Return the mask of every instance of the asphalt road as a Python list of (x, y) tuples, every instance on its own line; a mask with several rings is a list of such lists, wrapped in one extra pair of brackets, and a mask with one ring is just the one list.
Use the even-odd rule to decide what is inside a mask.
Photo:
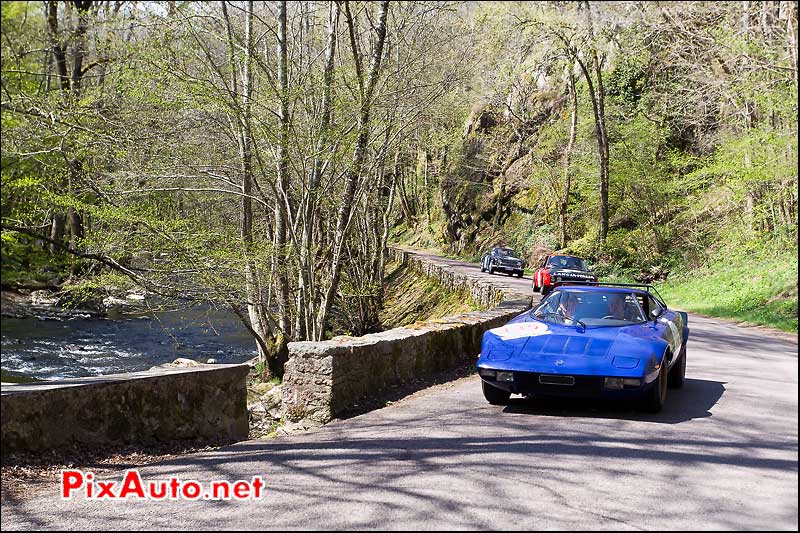
[[(312, 433), (263, 441), (244, 442), (220, 450), (143, 468), (140, 473), (147, 482), (173, 475), (201, 481), (246, 479), (263, 474), (267, 485), (265, 498), (257, 501), (145, 501), (103, 502), (75, 499), (63, 502), (55, 491), (30, 498), (7, 498), (2, 505), (2, 529), (424, 529), (684, 529), (740, 529), (798, 530), (798, 346), (779, 336), (690, 315), (686, 386), (679, 390), (670, 389), (665, 409), (657, 415), (643, 414), (620, 405), (585, 402), (563, 403), (516, 400), (506, 407), (490, 406), (482, 397), (478, 377), (470, 377), (420, 393), (388, 407), (328, 425)], [(528, 290), (530, 281), (494, 276), (498, 282), (520, 284)], [(478, 268), (453, 261), (454, 268)]]

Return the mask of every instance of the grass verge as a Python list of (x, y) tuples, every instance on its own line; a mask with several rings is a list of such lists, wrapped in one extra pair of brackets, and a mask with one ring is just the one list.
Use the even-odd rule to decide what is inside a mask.
[(767, 258), (741, 257), (730, 257), (709, 266), (672, 277), (656, 287), (669, 305), (688, 311), (716, 317), (737, 319), (755, 324), (767, 326), (790, 332), (798, 332), (798, 259), (796, 254), (784, 253)]

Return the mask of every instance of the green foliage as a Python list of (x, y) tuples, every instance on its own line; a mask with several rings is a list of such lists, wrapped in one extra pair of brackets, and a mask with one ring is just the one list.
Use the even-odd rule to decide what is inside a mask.
[(31, 238), (12, 232), (3, 231), (0, 241), (0, 283), (5, 286), (10, 286), (32, 282), (39, 282), (57, 285), (68, 273), (73, 264), (72, 259), (65, 257), (53, 258), (52, 254), (42, 246), (34, 242)]
[(632, 56), (626, 55), (613, 69), (605, 78), (605, 82), (608, 96), (616, 98), (631, 108), (635, 108), (642, 96), (645, 90), (647, 82), (646, 61), (643, 56)]
[[(557, 229), (554, 225), (537, 223), (540, 215), (523, 213), (513, 213), (505, 223), (502, 235), (498, 240), (517, 251), (528, 264), (539, 259), (532, 254), (537, 250), (549, 250), (554, 249), (558, 246)], [(484, 248), (488, 248), (496, 244), (487, 242)]]
[(756, 324), (766, 325), (793, 332), (798, 332), (798, 295), (797, 282), (798, 262), (796, 252), (762, 256), (742, 254), (730, 255), (718, 259), (704, 267), (672, 276), (668, 282), (659, 285), (658, 289), (669, 304), (675, 307), (712, 316), (736, 318)]
[[(741, 7), (733, 4), (690, 3), (683, 5), (643, 6), (637, 24), (619, 26), (597, 22), (594, 44), (606, 59), (604, 72), (606, 124), (610, 147), (610, 230), (605, 243), (599, 243), (599, 210), (597, 133), (586, 80), (578, 74), (579, 116), (577, 142), (567, 169), (572, 181), (567, 210), (567, 245), (564, 251), (589, 258), (602, 278), (633, 280), (651, 272), (669, 273), (670, 284), (691, 287), (696, 274), (715, 291), (727, 286), (725, 296), (697, 291), (712, 302), (704, 312), (731, 316), (745, 313), (771, 324), (783, 321), (796, 331), (797, 179), (797, 87), (793, 77), (794, 67), (785, 51), (786, 31), (782, 22), (741, 31)], [(572, 67), (554, 31), (562, 31), (586, 58), (588, 43), (581, 11), (541, 4), (479, 6), (474, 17), (481, 30), (480, 46), (484, 53), (475, 86), (484, 92), (460, 105), (464, 108), (512, 110), (515, 118), (495, 120), (490, 129), (473, 128), (450, 152), (454, 156), (443, 196), (452, 201), (445, 220), (456, 229), (444, 233), (451, 250), (473, 259), (477, 250), (500, 242), (516, 247), (524, 255), (538, 256), (558, 247), (558, 202), (563, 192), (563, 152), (569, 133), (569, 114), (566, 108), (524, 131), (518, 119), (525, 108), (516, 100), (535, 101), (537, 94), (564, 93), (564, 72)], [(728, 280), (723, 267), (710, 274), (707, 267), (723, 258), (746, 256), (766, 262), (760, 269), (783, 272), (780, 282), (734, 282), (747, 277), (732, 264)], [(529, 150), (523, 181), (511, 172), (492, 174), (492, 190), (472, 186), (518, 153), (519, 144)], [(629, 16), (608, 2), (594, 7), (610, 20)], [(547, 70), (550, 89), (537, 93), (536, 76)], [(481, 216), (497, 209), (508, 213), (503, 223)], [(711, 39), (687, 40), (686, 28)], [(511, 182), (517, 188), (506, 198), (499, 193)], [(691, 300), (691, 289), (677, 294), (679, 302)], [(675, 26), (662, 16), (665, 9), (681, 23)]]
[(738, 200), (743, 199), (745, 193), (763, 183), (775, 183), (796, 176), (798, 160), (797, 147), (797, 133), (787, 135), (768, 129), (760, 129), (741, 135), (736, 135), (723, 139), (706, 165), (689, 174), (690, 178), (708, 178), (715, 177), (724, 179), (726, 183), (737, 187)]
[[(398, 30), (376, 93), (371, 130), (388, 134), (385, 148), (379, 136), (371, 136), (351, 228), (364, 229), (379, 195), (366, 189), (375, 174), (398, 180), (396, 239), (476, 258), (490, 245), (509, 244), (531, 261), (559, 246), (560, 203), (568, 175), (565, 251), (593, 260), (601, 274), (632, 277), (656, 267), (678, 274), (704, 268), (715, 258), (772, 251), (785, 258), (797, 251), (797, 88), (785, 20), (772, 17), (744, 32), (738, 3), (637, 4), (635, 23), (627, 3), (593, 3), (595, 27), (589, 35), (583, 5), (539, 3), (478, 3), (452, 19), (438, 4), (394, 3), (391, 20)], [(292, 245), (273, 247), (275, 164), (279, 99), (273, 81), (274, 57), (257, 55), (250, 123), (257, 187), (252, 245), (243, 243), (240, 227), (240, 101), (227, 86), (245, 58), (241, 45), (233, 48), (230, 62), (218, 4), (178, 3), (168, 17), (151, 10), (123, 9), (117, 19), (101, 8), (90, 22), (84, 61), (88, 76), (80, 91), (61, 91), (45, 52), (52, 49), (44, 3), (5, 2), (0, 17), (4, 98), (0, 204), (3, 223), (48, 233), (56, 217), (79, 212), (85, 223), (82, 239), (68, 233), (63, 240), (83, 251), (105, 255), (125, 265), (146, 262), (151, 282), (169, 286), (183, 285), (245, 302), (244, 264), (258, 264), (259, 281), (268, 293), (278, 274), (298, 273), (299, 257)], [(308, 49), (308, 63), (290, 61), (292, 117), (289, 205), (305, 205), (303, 194), (316, 146), (323, 73), (324, 12), (296, 49)], [(344, 42), (340, 43), (333, 94), (326, 181), (314, 207), (320, 234), (331, 231), (356, 135), (357, 82)], [(81, 272), (81, 263), (35, 239), (2, 231), (2, 283), (41, 281), (60, 283)], [(592, 48), (603, 58), (606, 120), (610, 147), (610, 233), (600, 244), (597, 134), (587, 81), (574, 63), (575, 56), (588, 59)], [(350, 310), (380, 298), (382, 287), (344, 268), (337, 306)], [(566, 169), (562, 165), (571, 123), (564, 81), (570, 71), (577, 77), (578, 136)], [(67, 283), (65, 300), (80, 305), (124, 281), (105, 277), (83, 285)], [(734, 284), (732, 289), (766, 308), (785, 305), (767, 300), (792, 288), (767, 284), (757, 290)], [(59, 22), (68, 57), (77, 49), (74, 7), (59, 4)], [(331, 239), (320, 239), (320, 249), (306, 250), (325, 270)], [(234, 40), (243, 39), (243, 12), (234, 10)], [(264, 16), (258, 34), (271, 35), (270, 17)], [(755, 312), (740, 301), (719, 308)], [(303, 217), (291, 223), (296, 243)], [(119, 31), (131, 23), (137, 32)], [(229, 194), (206, 190), (227, 187)]]

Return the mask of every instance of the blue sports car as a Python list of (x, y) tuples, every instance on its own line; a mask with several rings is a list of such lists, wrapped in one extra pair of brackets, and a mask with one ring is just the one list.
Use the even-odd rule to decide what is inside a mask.
[(536, 306), (513, 319), (503, 326), (484, 332), (480, 357), (477, 365), (485, 398), (490, 404), (501, 405), (507, 403), (512, 393), (529, 396), (634, 399), (650, 412), (659, 412), (665, 401), (668, 387), (682, 387), (685, 378), (686, 348), (689, 331), (687, 313), (670, 310), (650, 285), (594, 284), (558, 286)]

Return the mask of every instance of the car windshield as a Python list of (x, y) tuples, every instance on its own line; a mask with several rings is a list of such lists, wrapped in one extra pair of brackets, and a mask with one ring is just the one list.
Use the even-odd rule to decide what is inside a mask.
[(569, 256), (553, 256), (548, 261), (548, 266), (553, 267), (586, 271), (588, 268), (584, 260), (580, 258)]
[(496, 251), (497, 255), (501, 256), (502, 257), (516, 257), (516, 253), (512, 249), (506, 248), (498, 248)]
[(630, 293), (618, 291), (598, 291), (556, 290), (531, 310), (531, 314), (534, 318), (546, 322), (560, 324), (580, 324), (586, 326), (623, 326), (646, 321), (641, 306), (634, 293)]

